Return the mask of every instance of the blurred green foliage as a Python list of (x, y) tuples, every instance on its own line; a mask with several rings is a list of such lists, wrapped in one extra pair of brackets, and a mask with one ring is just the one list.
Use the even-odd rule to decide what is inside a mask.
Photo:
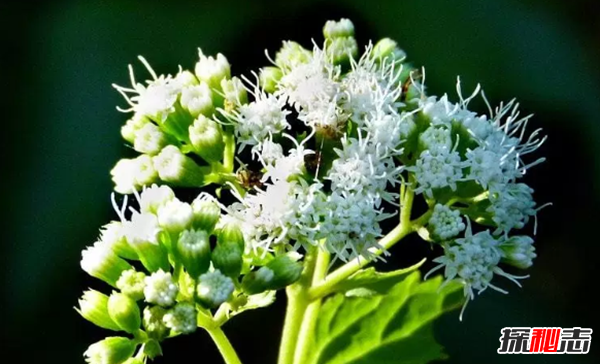
[[(548, 163), (532, 170), (527, 182), (535, 188), (538, 202), (554, 201), (554, 206), (541, 211), (537, 243), (539, 257), (523, 290), (512, 288), (509, 296), (488, 292), (469, 306), (463, 324), (455, 314), (446, 315), (435, 330), (450, 355), (450, 363), (592, 363), (599, 350), (593, 347), (589, 356), (497, 356), (499, 329), (505, 326), (572, 326), (595, 327), (599, 322), (592, 296), (599, 270), (594, 259), (600, 254), (597, 229), (600, 182), (600, 132), (599, 43), (598, 14), (586, 11), (595, 1), (485, 1), (481, 0), (365, 1), (288, 1), (250, 2), (230, 0), (210, 1), (159, 1), (52, 2), (44, 3), (5, 2), (0, 5), (2, 53), (4, 126), (2, 143), (5, 166), (2, 190), (9, 202), (2, 221), (2, 311), (6, 317), (2, 326), (2, 346), (19, 362), (78, 363), (85, 348), (104, 334), (77, 316), (73, 308), (83, 288), (100, 286), (79, 269), (80, 249), (94, 242), (99, 226), (115, 218), (108, 203), (111, 184), (108, 171), (121, 156), (132, 154), (119, 138), (119, 130), (126, 117), (113, 108), (124, 103), (109, 84), (128, 84), (127, 65), (142, 53), (158, 72), (175, 72), (178, 65), (193, 68), (199, 46), (207, 53), (223, 52), (233, 65), (233, 73), (245, 72), (267, 63), (262, 50), (276, 51), (282, 39), (295, 39), (309, 46), (311, 38), (320, 39), (321, 25), (329, 18), (349, 17), (355, 22), (359, 42), (386, 36), (396, 39), (414, 64), (427, 66), (427, 85), (433, 94), (452, 93), (459, 74), (467, 90), (480, 81), (493, 102), (518, 97), (525, 113), (536, 112), (532, 127), (543, 127), (551, 139), (539, 153), (548, 156)], [(245, 363), (275, 362), (284, 305), (282, 296), (273, 308), (242, 315), (225, 326)], [(166, 359), (157, 363), (186, 361), (219, 362), (218, 355), (206, 335), (200, 334), (165, 345)], [(435, 257), (426, 244), (415, 239), (397, 248), (407, 252), (381, 267), (390, 270), (416, 262), (423, 255)], [(136, 65), (140, 80), (144, 70)]]

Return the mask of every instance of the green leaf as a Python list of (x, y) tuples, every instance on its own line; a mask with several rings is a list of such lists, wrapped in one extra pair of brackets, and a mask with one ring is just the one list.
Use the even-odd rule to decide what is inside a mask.
[(384, 294), (401, 281), (405, 279), (408, 275), (416, 270), (424, 263), (426, 259), (424, 259), (410, 267), (390, 272), (377, 272), (374, 267), (360, 270), (345, 280), (333, 287), (332, 292), (345, 292), (347, 296), (366, 296), (378, 294)]
[(312, 364), (419, 364), (446, 357), (441, 346), (436, 342), (433, 333), (433, 321), (443, 313), (461, 306), (463, 300), (462, 285), (453, 282), (440, 289), (442, 276), (422, 282), (419, 271), (415, 271), (408, 275), (402, 275), (403, 279), (390, 288), (387, 294), (372, 295), (367, 297), (348, 297), (341, 293), (336, 294), (324, 301), (314, 333), (311, 353), (312, 357), (307, 358), (306, 362)]

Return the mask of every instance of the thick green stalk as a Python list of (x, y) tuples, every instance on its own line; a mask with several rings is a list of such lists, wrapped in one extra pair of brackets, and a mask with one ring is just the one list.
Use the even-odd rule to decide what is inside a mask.
[(287, 302), (287, 306), (284, 324), (279, 351), (278, 364), (293, 364), (296, 345), (305, 312), (310, 302), (307, 296), (307, 289), (310, 287), (316, 263), (316, 255), (319, 249), (318, 247), (314, 247), (307, 252), (305, 259), (305, 268), (299, 280), (286, 288)]
[[(305, 311), (297, 341), (294, 357), (294, 364), (303, 364), (308, 362), (310, 345), (313, 338), (312, 334), (315, 328), (322, 302), (322, 298), (312, 300)], [(312, 286), (319, 284), (326, 275), (330, 260), (330, 255), (328, 252), (318, 249), (315, 269), (311, 283)], [(305, 287), (308, 289), (311, 287)]]
[(213, 340), (222, 356), (226, 364), (242, 364), (235, 350), (221, 328), (221, 327), (216, 326), (206, 329), (209, 334)]

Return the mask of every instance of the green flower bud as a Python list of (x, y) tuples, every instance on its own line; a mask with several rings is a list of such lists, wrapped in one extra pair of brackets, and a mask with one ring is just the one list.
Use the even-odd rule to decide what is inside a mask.
[(198, 276), (207, 271), (210, 265), (210, 246), (208, 233), (202, 230), (186, 230), (180, 233), (175, 249), (176, 256), (181, 262), (186, 270), (193, 276)]
[(223, 139), (223, 135), (222, 130), (219, 124), (213, 120), (201, 114), (189, 128), (189, 134), (190, 140), (194, 148), (195, 152), (208, 162), (217, 162), (222, 159), (225, 145)]
[(89, 289), (91, 290), (84, 292), (79, 302), (79, 309), (76, 308), (76, 311), (87, 320), (102, 328), (115, 331), (121, 331), (120, 327), (111, 319), (108, 310), (108, 296), (105, 295), (97, 291)]
[(259, 77), (259, 81), (260, 85), (266, 92), (270, 93), (274, 93), (277, 89), (277, 85), (279, 81), (283, 76), (283, 72), (279, 68), (275, 67), (264, 67), (260, 70)]
[(357, 56), (358, 52), (358, 46), (355, 38), (351, 37), (341, 37), (339, 38), (335, 38), (331, 40), (326, 49), (328, 54), (336, 64), (347, 62), (352, 58)]
[(181, 104), (184, 109), (188, 110), (191, 115), (196, 118), (201, 114), (206, 116), (210, 116), (214, 113), (213, 99), (213, 95), (207, 83), (203, 82), (202, 83), (184, 88), (181, 95)]
[(325, 24), (323, 28), (323, 34), (326, 39), (331, 39), (345, 37), (354, 37), (354, 25), (349, 19), (343, 18), (338, 21), (329, 20)]
[(199, 60), (196, 64), (195, 69), (195, 73), (198, 79), (207, 83), (212, 88), (219, 88), (222, 79), (230, 79), (230, 65), (226, 58), (220, 52), (215, 58), (211, 56), (208, 57), (204, 55), (201, 49), (198, 49), (199, 53)]
[(178, 140), (182, 142), (189, 142), (188, 139), (187, 131), (189, 127), (194, 121), (194, 116), (186, 109), (182, 106), (180, 101), (174, 102), (173, 109), (174, 111), (168, 114), (166, 118), (159, 122), (161, 129)]
[(113, 221), (108, 224), (104, 225), (101, 229), (101, 235), (100, 240), (110, 246), (114, 253), (123, 258), (133, 260), (138, 260), (137, 254), (134, 248), (131, 246), (129, 244), (125, 237), (124, 233), (123, 224), (117, 221)]
[(199, 277), (199, 282), (197, 286), (196, 292), (198, 300), (204, 305), (211, 308), (217, 307), (229, 299), (234, 289), (233, 281), (228, 277), (222, 274), (218, 269), (213, 272), (210, 272), (203, 274)]
[(500, 248), (503, 254), (502, 261), (515, 267), (522, 269), (526, 269), (532, 266), (533, 262), (533, 259), (537, 257), (533, 244), (534, 242), (532, 238), (528, 236), (512, 236), (505, 242), (500, 245)]
[(168, 270), (170, 267), (166, 250), (158, 241), (158, 237), (161, 230), (158, 224), (158, 219), (154, 214), (148, 213), (134, 213), (131, 217), (131, 221), (126, 223), (127, 235), (128, 242), (135, 250), (140, 260), (146, 269), (151, 272), (159, 271), (159, 269)]
[(214, 267), (219, 270), (225, 275), (236, 279), (240, 274), (243, 263), (243, 250), (237, 242), (233, 241), (227, 241), (219, 240), (212, 253), (211, 259)]
[(193, 224), (195, 228), (203, 230), (209, 233), (213, 231), (216, 225), (219, 220), (221, 214), (221, 210), (219, 206), (214, 202), (209, 200), (203, 199), (201, 196), (193, 201), (192, 206), (194, 217), (194, 222)]
[(269, 285), (269, 289), (272, 290), (283, 288), (295, 282), (299, 279), (303, 269), (302, 263), (295, 261), (286, 255), (282, 255), (276, 257), (265, 266), (274, 272), (274, 277)]
[(143, 323), (144, 329), (150, 338), (160, 341), (167, 337), (169, 333), (169, 329), (165, 325), (163, 321), (163, 317), (167, 312), (167, 310), (159, 306), (147, 306), (143, 312)]
[(282, 47), (276, 54), (275, 60), (275, 64), (279, 67), (285, 70), (289, 70), (301, 64), (309, 62), (312, 57), (312, 52), (304, 48), (296, 42), (290, 41), (284, 41)]
[(406, 58), (406, 54), (403, 50), (398, 47), (397, 42), (389, 38), (384, 38), (379, 41), (376, 44), (373, 48), (372, 54), (375, 59), (380, 59), (382, 60), (389, 57), (394, 61), (400, 61)]
[(194, 304), (188, 303), (178, 303), (175, 307), (171, 309), (164, 315), (163, 320), (164, 324), (173, 331), (178, 333), (187, 334), (195, 332), (197, 327), (197, 312)]
[(177, 83), (183, 88), (190, 86), (196, 85), (199, 83), (198, 80), (195, 75), (191, 72), (187, 70), (182, 70), (177, 74), (175, 78)]
[(243, 253), (245, 246), (244, 237), (242, 231), (238, 223), (233, 222), (229, 222), (224, 224), (217, 232), (217, 239), (219, 243), (228, 244), (236, 244)]
[(108, 303), (108, 312), (113, 321), (123, 330), (129, 333), (134, 333), (141, 327), (141, 320), (139, 307), (133, 299), (124, 294), (113, 292), (109, 298)]
[(234, 109), (238, 105), (246, 104), (248, 102), (247, 93), (246, 89), (240, 79), (236, 77), (231, 78), (233, 79), (227, 80), (225, 79), (221, 81), (221, 85), (222, 91), (224, 95), (224, 106), (226, 111), (230, 111)]
[(135, 137), (135, 133), (142, 128), (151, 121), (147, 117), (140, 114), (134, 114), (134, 116), (126, 122), (126, 123), (121, 129), (121, 134), (124, 139), (130, 143), (134, 144)]
[(274, 272), (266, 266), (264, 266), (255, 271), (251, 272), (245, 275), (242, 281), (242, 289), (246, 294), (251, 295), (261, 293), (269, 289), (272, 285), (274, 277)]
[(133, 269), (123, 272), (116, 284), (118, 289), (124, 294), (137, 301), (143, 299), (144, 295), (143, 291), (145, 286), (145, 281), (146, 275), (142, 272), (137, 272)]
[(204, 185), (204, 177), (206, 170), (196, 164), (193, 160), (186, 156), (175, 146), (169, 145), (162, 150), (157, 156), (153, 157), (154, 166), (161, 180), (177, 186), (188, 187), (199, 187)]
[(107, 244), (100, 241), (95, 243), (94, 245), (85, 249), (82, 253), (82, 258), (80, 263), (83, 270), (93, 277), (100, 279), (114, 287), (116, 287), (116, 283), (123, 271), (131, 269), (131, 266), (124, 260), (118, 257)]
[(153, 360), (157, 357), (163, 355), (161, 346), (159, 342), (155, 340), (150, 340), (145, 343), (143, 347), (143, 351), (144, 355)]
[(169, 144), (169, 138), (160, 128), (153, 123), (148, 123), (135, 132), (135, 136), (133, 146), (136, 151), (150, 155), (157, 155), (165, 146)]
[(90, 364), (121, 364), (132, 356), (137, 345), (131, 340), (123, 337), (107, 337), (107, 338), (94, 344), (90, 345), (86, 352), (84, 354), (86, 362)]

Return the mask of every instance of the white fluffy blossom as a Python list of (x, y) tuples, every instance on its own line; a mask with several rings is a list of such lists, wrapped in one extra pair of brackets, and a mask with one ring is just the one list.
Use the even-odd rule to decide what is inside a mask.
[(490, 197), (491, 205), (487, 210), (492, 213), (492, 218), (499, 228), (495, 232), (507, 232), (514, 228), (518, 229), (523, 228), (525, 224), (529, 221), (530, 216), (535, 216), (536, 212), (535, 203), (532, 196), (533, 190), (528, 185), (521, 183), (516, 184), (508, 184), (496, 192), (492, 192)]
[(175, 302), (175, 299), (179, 290), (177, 285), (173, 279), (171, 273), (165, 272), (163, 270), (160, 270), (145, 278), (144, 294), (146, 302), (157, 304), (164, 307), (172, 306)]
[(141, 194), (140, 202), (140, 206), (141, 212), (156, 213), (160, 207), (164, 206), (168, 202), (174, 199), (175, 195), (171, 188), (167, 186), (158, 186), (154, 184), (150, 187), (143, 190)]

